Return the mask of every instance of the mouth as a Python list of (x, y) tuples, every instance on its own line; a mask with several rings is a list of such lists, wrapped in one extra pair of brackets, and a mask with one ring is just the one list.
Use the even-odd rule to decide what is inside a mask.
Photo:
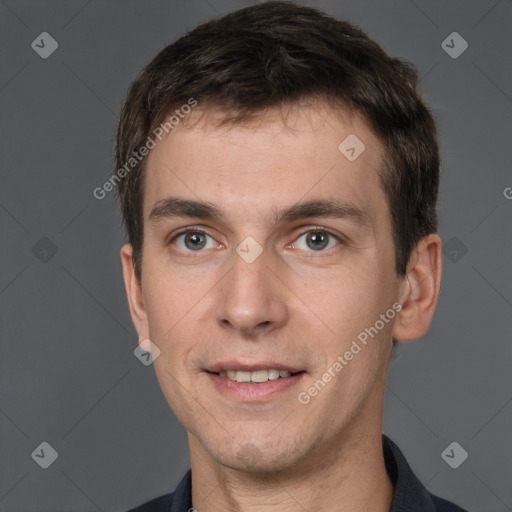
[(242, 370), (222, 370), (218, 372), (213, 372), (222, 377), (226, 378), (239, 383), (249, 383), (260, 384), (297, 375), (305, 372), (303, 371), (291, 372), (287, 370), (282, 370), (275, 368), (271, 368), (269, 369), (260, 369), (252, 371)]
[(266, 402), (275, 398), (282, 393), (298, 384), (307, 371), (271, 362), (254, 365), (247, 365), (240, 362), (220, 363), (205, 370), (211, 382), (216, 390), (226, 397), (237, 402), (253, 403), (258, 402)]

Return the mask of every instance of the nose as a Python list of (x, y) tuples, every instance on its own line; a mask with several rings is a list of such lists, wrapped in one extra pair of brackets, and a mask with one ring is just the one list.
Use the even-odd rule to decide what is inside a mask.
[(238, 255), (234, 255), (234, 262), (230, 272), (225, 276), (219, 289), (220, 296), (217, 302), (217, 319), (223, 329), (234, 331), (247, 337), (254, 338), (260, 335), (270, 333), (286, 324), (289, 314), (283, 285), (275, 277), (273, 273), (268, 267), (269, 259), (265, 251), (254, 261), (249, 264)]

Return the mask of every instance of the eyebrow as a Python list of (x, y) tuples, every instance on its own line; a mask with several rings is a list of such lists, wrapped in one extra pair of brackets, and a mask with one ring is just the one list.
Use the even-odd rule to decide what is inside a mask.
[(169, 197), (155, 203), (149, 215), (149, 221), (157, 221), (163, 218), (186, 217), (214, 220), (221, 220), (223, 216), (219, 208), (212, 204), (207, 202), (183, 199), (174, 197)]
[[(274, 223), (291, 222), (308, 218), (329, 218), (346, 219), (366, 228), (370, 226), (369, 218), (365, 212), (353, 204), (336, 198), (327, 198), (329, 199), (313, 200), (295, 204), (276, 212), (274, 216)], [(183, 199), (175, 197), (169, 197), (155, 203), (149, 215), (149, 221), (154, 222), (164, 218), (185, 217), (216, 221), (223, 221), (225, 217), (220, 209), (211, 203), (195, 200)]]
[(292, 222), (300, 219), (318, 217), (328, 218), (347, 219), (362, 226), (369, 227), (370, 225), (369, 218), (365, 212), (353, 204), (336, 198), (328, 198), (330, 199), (314, 200), (296, 204), (279, 212), (276, 217), (276, 222)]

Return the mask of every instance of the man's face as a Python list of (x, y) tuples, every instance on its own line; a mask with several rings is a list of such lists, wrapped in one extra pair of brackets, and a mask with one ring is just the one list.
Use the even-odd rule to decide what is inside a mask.
[[(357, 337), (380, 319), (400, 297), (403, 281), (396, 276), (390, 214), (378, 175), (383, 159), (383, 149), (364, 121), (355, 116), (319, 104), (288, 110), (285, 123), (279, 112), (269, 112), (242, 126), (219, 127), (212, 112), (198, 122), (175, 128), (149, 155), (144, 195), (144, 239), (140, 309), (135, 321), (140, 338), (149, 338), (162, 352), (153, 365), (167, 401), (190, 434), (191, 457), (206, 457), (231, 468), (269, 471), (290, 468), (296, 463), (330, 455), (340, 438), (357, 440), (371, 424), (380, 424), (385, 374), (391, 347), (392, 320), (387, 316), (382, 328), (364, 344)], [(365, 145), (365, 151), (353, 161), (350, 147), (341, 152), (337, 147), (352, 133)], [(331, 378), (318, 385), (318, 381), (331, 367)], [(341, 356), (344, 362), (334, 370), (333, 365)]]

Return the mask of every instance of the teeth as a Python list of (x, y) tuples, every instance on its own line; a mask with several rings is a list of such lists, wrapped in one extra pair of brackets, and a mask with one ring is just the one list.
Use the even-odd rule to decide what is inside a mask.
[(271, 380), (275, 380), (279, 378), (280, 377), (280, 373), (279, 370), (273, 369), (269, 370), (268, 371), (268, 379)]
[(260, 383), (265, 382), (268, 380), (268, 371), (266, 370), (257, 370), (259, 371), (255, 371), (251, 372), (251, 381), (254, 382)]
[(251, 372), (247, 371), (235, 371), (237, 370), (220, 371), (219, 375), (241, 383), (253, 382), (256, 383), (262, 383), (280, 378), (290, 377), (292, 375), (289, 371), (274, 369), (264, 369)]
[(251, 372), (247, 371), (237, 371), (236, 374), (236, 381), (240, 383), (243, 382), (250, 382), (251, 380)]

